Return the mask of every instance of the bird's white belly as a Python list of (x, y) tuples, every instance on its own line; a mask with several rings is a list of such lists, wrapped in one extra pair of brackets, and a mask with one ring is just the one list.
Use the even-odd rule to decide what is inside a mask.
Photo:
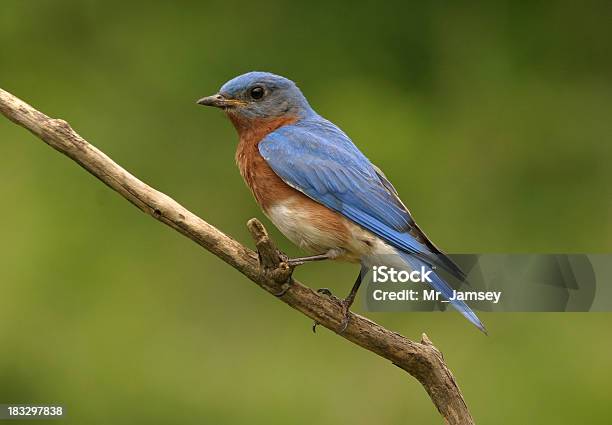
[(292, 242), (302, 249), (314, 253), (323, 253), (330, 249), (339, 247), (341, 243), (337, 237), (324, 230), (314, 222), (308, 214), (293, 205), (289, 202), (277, 203), (267, 210), (267, 215), (276, 227)]
[(315, 254), (323, 254), (332, 249), (340, 249), (344, 254), (339, 256), (338, 259), (352, 262), (372, 263), (385, 260), (385, 256), (396, 256), (396, 250), (370, 232), (342, 217), (341, 219), (345, 226), (345, 231), (341, 234), (329, 231), (324, 224), (314, 218), (306, 209), (300, 208), (300, 203), (288, 200), (283, 202), (279, 202), (267, 209), (266, 214), (275, 226), (291, 241), (303, 250)]

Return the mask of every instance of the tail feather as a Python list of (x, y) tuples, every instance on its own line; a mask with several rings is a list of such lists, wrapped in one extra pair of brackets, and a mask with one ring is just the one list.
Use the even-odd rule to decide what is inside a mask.
[(400, 253), (400, 255), (405, 262), (413, 269), (419, 269), (424, 266), (426, 271), (432, 270), (432, 273), (428, 276), (432, 279), (430, 285), (437, 291), (458, 311), (481, 331), (487, 335), (487, 332), (485, 327), (476, 315), (465, 302), (458, 300), (450, 300), (453, 296), (453, 289), (441, 278), (437, 275), (427, 263), (406, 253)]

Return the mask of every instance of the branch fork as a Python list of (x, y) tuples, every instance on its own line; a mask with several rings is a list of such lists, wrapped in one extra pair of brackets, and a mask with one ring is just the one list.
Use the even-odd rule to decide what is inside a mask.
[(267, 231), (262, 223), (257, 218), (252, 218), (247, 223), (247, 227), (255, 243), (258, 255), (260, 270), (264, 279), (269, 281), (273, 285), (277, 285), (281, 287), (276, 292), (272, 292), (275, 296), (280, 297), (284, 295), (289, 289), (293, 281), (292, 274), (295, 266), (290, 266), (287, 262), (288, 256), (278, 250), (274, 242), (269, 236)]

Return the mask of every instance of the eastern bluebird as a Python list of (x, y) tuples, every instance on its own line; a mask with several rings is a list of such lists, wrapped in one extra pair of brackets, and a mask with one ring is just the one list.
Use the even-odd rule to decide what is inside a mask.
[[(290, 260), (291, 264), (296, 265), (309, 261), (328, 259), (343, 260), (361, 264), (363, 269), (388, 262), (391, 257), (404, 269), (432, 271), (429, 275), (432, 287), (447, 299), (453, 298), (453, 291), (446, 282), (431, 270), (437, 265), (461, 280), (466, 276), (455, 263), (432, 243), (416, 224), (392, 185), (382, 172), (365, 157), (341, 129), (315, 112), (294, 82), (283, 77), (264, 72), (249, 72), (233, 79), (224, 84), (216, 95), (202, 98), (197, 103), (223, 109), (238, 132), (239, 140), (235, 158), (243, 178), (266, 215), (285, 236), (301, 248), (316, 255)], [(484, 325), (463, 301), (455, 300), (450, 303), (466, 318), (485, 333)], [(345, 315), (340, 332), (348, 326), (349, 310), (361, 282), (361, 272), (349, 295), (342, 302)]]

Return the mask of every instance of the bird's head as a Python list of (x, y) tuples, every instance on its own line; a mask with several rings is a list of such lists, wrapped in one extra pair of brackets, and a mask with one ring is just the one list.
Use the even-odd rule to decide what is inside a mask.
[(254, 125), (283, 120), (297, 120), (313, 113), (306, 99), (294, 82), (286, 78), (268, 72), (250, 72), (234, 78), (223, 85), (217, 94), (200, 99), (196, 102), (201, 105), (217, 107), (223, 109), (239, 131)]

